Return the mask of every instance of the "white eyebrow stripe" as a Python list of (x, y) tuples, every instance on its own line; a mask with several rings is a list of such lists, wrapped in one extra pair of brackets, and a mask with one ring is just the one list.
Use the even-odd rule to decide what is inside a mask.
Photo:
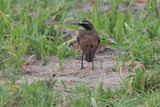
[(82, 24), (86, 24), (91, 25), (87, 22), (79, 22)]

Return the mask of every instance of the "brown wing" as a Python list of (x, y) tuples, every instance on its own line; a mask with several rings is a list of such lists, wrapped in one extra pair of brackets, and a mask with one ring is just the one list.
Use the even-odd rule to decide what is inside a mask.
[(92, 45), (95, 47), (93, 49), (96, 51), (100, 43), (100, 39), (97, 32), (95, 30), (89, 31), (80, 30), (79, 33), (79, 35), (77, 37), (77, 42), (79, 46), (83, 51), (86, 50), (87, 50), (85, 46), (86, 45)]
[(101, 40), (100, 41), (100, 37), (99, 37), (97, 32), (95, 30), (95, 36), (94, 34), (96, 45), (95, 47), (96, 51), (99, 45)]
[(98, 47), (100, 43), (100, 40), (101, 42), (99, 35), (98, 37)]

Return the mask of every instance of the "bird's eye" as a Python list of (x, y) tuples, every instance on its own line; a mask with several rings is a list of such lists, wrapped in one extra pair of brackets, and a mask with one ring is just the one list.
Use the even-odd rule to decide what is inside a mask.
[(90, 48), (93, 48), (93, 45), (90, 45)]

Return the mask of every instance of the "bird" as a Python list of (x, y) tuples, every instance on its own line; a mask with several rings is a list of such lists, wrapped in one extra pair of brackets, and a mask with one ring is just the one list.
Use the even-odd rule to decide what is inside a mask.
[(83, 63), (84, 58), (85, 56), (85, 60), (88, 62), (92, 62), (92, 69), (94, 69), (94, 63), (93, 59), (100, 43), (100, 38), (97, 31), (95, 29), (93, 25), (90, 21), (84, 20), (82, 20), (82, 21), (78, 23), (73, 23), (77, 25), (82, 29), (79, 29), (77, 37), (77, 42), (79, 49), (80, 47), (81, 53), (81, 65), (80, 69), (83, 69), (84, 68)]

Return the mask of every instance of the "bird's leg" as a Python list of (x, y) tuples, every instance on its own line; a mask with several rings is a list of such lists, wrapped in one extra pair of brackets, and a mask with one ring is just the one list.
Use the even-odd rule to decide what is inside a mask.
[(92, 61), (92, 70), (94, 70), (94, 61)]
[(83, 69), (83, 62), (84, 54), (82, 52), (81, 61), (81, 68), (79, 69)]

